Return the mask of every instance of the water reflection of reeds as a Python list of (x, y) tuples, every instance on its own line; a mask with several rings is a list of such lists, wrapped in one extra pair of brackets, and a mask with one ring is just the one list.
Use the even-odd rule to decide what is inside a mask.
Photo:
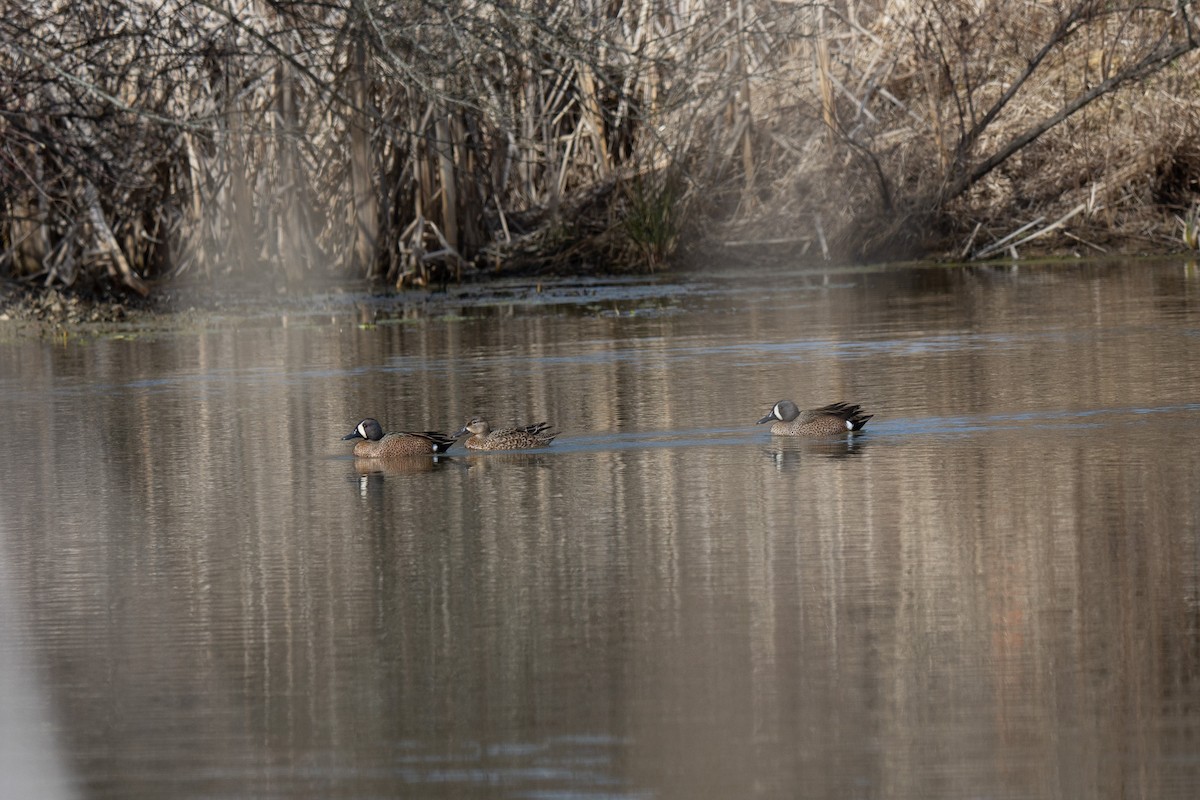
[[(145, 787), (138, 754), (154, 754), (177, 775), (210, 774), (212, 764), (251, 763), (233, 778), (253, 788), (258, 763), (341, 762), (385, 770), (401, 744), (453, 766), (467, 741), (488, 748), (591, 733), (635, 746), (603, 748), (627, 786), (670, 786), (678, 796), (743, 796), (752, 784), (844, 797), (870, 785), (901, 797), (1010, 791), (1033, 795), (1052, 784), (1070, 796), (1106, 796), (1106, 787), (1134, 785), (1146, 796), (1170, 796), (1192, 779), (1198, 691), (1197, 441), (1196, 376), (1187, 370), (1193, 324), (1156, 299), (1154, 270), (1112, 274), (1073, 270), (1054, 276), (1054, 299), (1044, 297), (1042, 280), (990, 286), (985, 297), (969, 279), (957, 284), (953, 315), (926, 320), (897, 280), (797, 300), (745, 314), (628, 321), (549, 318), (331, 331), (246, 330), (58, 349), (19, 346), (0, 355), (21, 379), (0, 401), (27, 434), (0, 462), (8, 552), (55, 701), (64, 710), (67, 752), (100, 754), (120, 787)], [(339, 435), (368, 412), (392, 428), (451, 427), (469, 407), (512, 419), (554, 419), (564, 437), (544, 453), (452, 455), (398, 464), (353, 462)], [(754, 428), (761, 404), (797, 388), (821, 400), (867, 398), (878, 417), (860, 438), (784, 441)], [(756, 341), (784, 342), (817, 334), (857, 339), (937, 336), (942, 348), (860, 348), (834, 358), (809, 349), (796, 360), (749, 356)], [(999, 335), (1012, 328), (1020, 347), (953, 346), (955, 329)], [(292, 788), (308, 786), (303, 776), (272, 776)], [(496, 759), (522, 775), (525, 761)]]

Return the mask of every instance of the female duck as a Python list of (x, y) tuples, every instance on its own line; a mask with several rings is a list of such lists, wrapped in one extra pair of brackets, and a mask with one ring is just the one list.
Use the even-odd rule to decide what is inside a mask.
[(456, 441), (456, 437), (451, 437), (439, 432), (398, 432), (385, 434), (379, 422), (373, 418), (362, 419), (353, 431), (342, 438), (343, 440), (362, 439), (354, 445), (354, 456), (362, 458), (382, 458), (400, 456), (425, 455), (443, 453)]
[(468, 433), (472, 434), (465, 442), (466, 448), (474, 450), (507, 450), (540, 448), (549, 446), (557, 434), (548, 430), (550, 424), (543, 422), (512, 429), (504, 429), (492, 431), (487, 420), (481, 417), (472, 417), (460, 430), (453, 434), (456, 439)]
[(759, 425), (775, 420), (770, 429), (772, 435), (793, 436), (830, 436), (860, 430), (873, 415), (863, 414), (860, 406), (841, 402), (810, 410), (800, 410), (793, 401), (783, 400), (773, 406), (770, 413), (758, 421)]

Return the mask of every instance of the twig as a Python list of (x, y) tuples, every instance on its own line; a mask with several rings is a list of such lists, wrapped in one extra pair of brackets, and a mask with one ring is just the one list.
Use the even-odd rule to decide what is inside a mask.
[[(1056, 221), (1037, 231), (1008, 245), (1012, 249), (1034, 240), (1061, 227), (1072, 218), (1085, 210), (1087, 206), (1086, 202), (1080, 204)], [(989, 248), (985, 248), (976, 254), (975, 258), (985, 257), (996, 245)], [(1022, 231), (1017, 231), (1005, 239), (1011, 239)], [(1024, 230), (1031, 226), (1027, 225), (1020, 230)], [(1045, 218), (1039, 218), (1038, 222)]]
[(126, 286), (144, 296), (149, 295), (149, 288), (142, 279), (132, 268), (125, 257), (104, 217), (100, 207), (96, 187), (89, 182), (85, 188), (85, 202), (90, 220), (98, 241), (99, 248), (110, 258), (114, 268)]
[(1014, 247), (1027, 243), (1063, 226), (1069, 220), (1085, 210), (1087, 203), (1081, 203), (1065, 215), (1046, 227), (1018, 241), (1013, 243)]
[(969, 238), (961, 252), (960, 258), (965, 260), (970, 252), (977, 235), (982, 226), (982, 222), (977, 222)]
[(731, 248), (761, 246), (778, 245), (808, 244), (812, 242), (812, 237), (787, 237), (783, 238), (758, 239), (742, 240), (727, 240), (722, 242), (722, 246)]
[(823, 260), (828, 261), (830, 260), (829, 250), (826, 240), (820, 215), (814, 213), (815, 228), (818, 240), (822, 253)]
[(1003, 238), (989, 245), (982, 248), (971, 256), (971, 260), (983, 258), (1002, 250), (1007, 246), (1009, 242), (1028, 230), (1044, 221), (1045, 217), (1042, 216), (1022, 226)]
[(1063, 231), (1063, 234), (1069, 238), (1094, 249), (1101, 253), (1108, 253), (1107, 249), (1101, 246), (1086, 240), (1068, 231)]

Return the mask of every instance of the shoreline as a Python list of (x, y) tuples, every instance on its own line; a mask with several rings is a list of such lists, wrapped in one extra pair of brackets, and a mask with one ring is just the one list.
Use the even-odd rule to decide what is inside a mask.
[[(111, 284), (87, 290), (21, 283), (10, 278), (0, 278), (0, 341), (13, 338), (47, 338), (66, 334), (103, 336), (210, 327), (216, 320), (271, 320), (273, 324), (311, 317), (360, 316), (359, 325), (367, 326), (395, 311), (417, 312), (429, 317), (453, 315), (466, 304), (478, 308), (532, 302), (552, 302), (551, 295), (541, 296), (543, 285), (557, 288), (632, 283), (676, 282), (709, 270), (689, 259), (669, 269), (636, 272), (628, 271), (563, 270), (550, 273), (516, 270), (509, 272), (476, 271), (443, 287), (402, 289), (361, 280), (318, 279), (286, 292), (280, 287), (232, 282), (228, 287), (193, 279), (166, 280), (155, 283), (146, 298)], [(1085, 255), (1075, 252), (1053, 252), (1022, 259), (992, 259), (984, 261), (918, 260), (838, 265), (831, 262), (796, 262), (794, 272), (816, 274), (832, 271), (871, 271), (910, 267), (915, 263), (946, 269), (978, 267), (1017, 266), (1200, 258), (1200, 252), (1173, 250)], [(788, 259), (760, 254), (756, 258), (738, 257), (723, 259), (723, 274), (735, 274), (738, 268), (786, 270)]]

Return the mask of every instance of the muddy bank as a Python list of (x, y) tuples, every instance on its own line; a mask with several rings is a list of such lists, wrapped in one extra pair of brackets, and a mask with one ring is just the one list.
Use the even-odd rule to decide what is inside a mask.
[[(819, 279), (823, 276), (906, 269), (913, 263), (861, 265), (824, 263), (798, 263), (786, 248), (735, 249), (726, 259), (698, 253), (674, 270), (639, 274), (524, 274), (468, 273), (463, 280), (433, 289), (397, 290), (371, 282), (329, 280), (296, 288), (244, 284), (239, 286), (213, 282), (159, 281), (145, 297), (111, 286), (65, 289), (0, 280), (0, 341), (14, 337), (137, 335), (158, 331), (204, 330), (235, 325), (262, 327), (339, 324), (366, 327), (441, 318), (452, 319), (524, 312), (604, 315), (669, 313), (684, 296), (702, 293), (719, 284), (768, 285), (774, 282)], [(1050, 252), (1047, 256), (1002, 262), (1029, 267), (1078, 263), (1081, 257), (1100, 262), (1189, 257), (1187, 253), (1168, 252), (1116, 255), (1098, 259), (1078, 251)], [(968, 263), (939, 262), (944, 269), (996, 266), (998, 261)]]
[(0, 280), (0, 340), (16, 336), (31, 337), (133, 335), (162, 331), (203, 330), (234, 325), (260, 327), (339, 324), (366, 327), (428, 319), (519, 313), (523, 309), (557, 309), (567, 313), (658, 313), (680, 295), (693, 290), (695, 285), (684, 273), (631, 276), (511, 276), (498, 278), (476, 275), (439, 289), (396, 291), (361, 281), (311, 285), (306, 291), (286, 292), (257, 288), (232, 291), (213, 285), (158, 285), (146, 298), (113, 289), (82, 291), (20, 285)]

